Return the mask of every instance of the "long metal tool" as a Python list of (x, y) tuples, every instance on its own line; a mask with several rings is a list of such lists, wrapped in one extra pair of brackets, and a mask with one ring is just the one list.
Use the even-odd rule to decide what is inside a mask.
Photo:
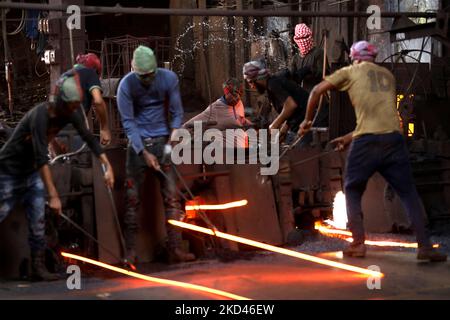
[[(176, 191), (185, 201), (189, 201), (189, 200), (176, 185), (175, 181), (171, 181), (173, 180), (161, 169), (157, 171), (162, 174), (164, 178), (173, 183)], [(191, 200), (193, 200), (195, 196), (187, 185), (187, 184), (184, 179), (176, 168), (175, 165), (171, 164), (173, 169), (189, 194), (191, 198)], [(202, 211), (198, 211), (198, 213), (200, 217), (214, 233), (218, 229)]]
[[(336, 151), (336, 150), (331, 149), (333, 150), (328, 150), (317, 154), (299, 161), (295, 162), (289, 166), (292, 168), (315, 159), (322, 158), (322, 157), (327, 155)], [(282, 173), (284, 173), (288, 171), (289, 170), (280, 170), (277, 172)]]
[[(109, 200), (110, 200), (117, 231), (118, 232), (121, 246), (122, 255), (122, 259), (119, 260), (121, 260), (123, 264), (128, 265), (131, 269), (136, 270), (136, 268), (131, 262), (127, 260), (125, 256), (126, 252), (126, 248), (125, 241), (122, 231), (115, 202), (111, 188), (108, 186), (106, 186), (108, 192)], [(101, 165), (104, 174), (105, 172), (106, 174), (106, 168), (104, 164)]]
[(67, 216), (63, 213), (58, 214), (65, 220), (91, 240), (93, 241), (100, 247), (107, 252), (116, 259), (120, 261), (122, 261), (122, 259), (120, 258), (113, 252), (102, 244), (92, 235)]
[[(172, 164), (173, 169), (175, 172), (178, 178), (182, 183), (184, 187), (188, 192), (192, 200), (196, 197), (194, 195), (193, 193), (188, 186), (185, 180), (178, 170), (174, 164)], [(198, 213), (199, 215), (202, 219), (208, 226), (210, 228), (215, 232), (217, 230), (219, 230), (217, 228), (210, 220), (203, 211), (199, 210)]]
[(327, 150), (329, 151), (325, 151), (318, 154), (304, 159), (296, 162), (290, 165), (291, 168), (308, 162), (313, 160), (316, 159), (320, 158), (324, 156), (335, 152), (335, 150)]

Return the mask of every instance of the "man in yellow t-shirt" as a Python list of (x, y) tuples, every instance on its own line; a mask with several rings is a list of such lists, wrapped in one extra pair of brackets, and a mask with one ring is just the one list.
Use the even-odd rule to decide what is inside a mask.
[(302, 136), (310, 130), (312, 124), (313, 114), (321, 95), (332, 89), (347, 91), (355, 111), (357, 122), (355, 130), (344, 136), (331, 141), (337, 145), (337, 150), (343, 150), (347, 145), (351, 144), (348, 155), (345, 180), (345, 189), (349, 227), (352, 233), (354, 241), (344, 252), (345, 256), (364, 257), (366, 253), (365, 238), (361, 205), (361, 199), (369, 179), (375, 172), (379, 172), (394, 189), (399, 196), (411, 220), (419, 246), (417, 256), (418, 260), (446, 261), (447, 256), (433, 249), (425, 225), (423, 208), (413, 180), (405, 139), (400, 132), (400, 125), (396, 107), (396, 88), (395, 79), (390, 71), (374, 63), (377, 53), (376, 47), (366, 41), (359, 41), (352, 45), (350, 56), (352, 60), (352, 65), (341, 69), (326, 78), (312, 90), (308, 102), (305, 119), (300, 126), (298, 134)]

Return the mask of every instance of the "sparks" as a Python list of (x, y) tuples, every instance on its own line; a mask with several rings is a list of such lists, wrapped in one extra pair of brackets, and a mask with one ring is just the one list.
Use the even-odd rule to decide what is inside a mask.
[(64, 257), (81, 261), (95, 265), (106, 269), (132, 277), (147, 281), (171, 286), (180, 287), (193, 290), (209, 293), (223, 297), (229, 298), (235, 300), (251, 300), (251, 299), (241, 296), (230, 293), (224, 291), (193, 284), (177, 281), (153, 277), (141, 274), (117, 267), (98, 261), (77, 255), (72, 254), (63, 252), (60, 254)]
[(309, 255), (305, 254), (299, 252), (270, 245), (248, 239), (217, 231), (214, 232), (210, 229), (174, 220), (168, 220), (169, 223), (176, 226), (211, 235), (214, 235), (221, 238), (233, 241), (255, 247), (262, 249), (271, 251), (297, 258), (333, 267), (370, 276), (375, 277), (384, 277), (382, 273), (358, 267), (333, 261)]

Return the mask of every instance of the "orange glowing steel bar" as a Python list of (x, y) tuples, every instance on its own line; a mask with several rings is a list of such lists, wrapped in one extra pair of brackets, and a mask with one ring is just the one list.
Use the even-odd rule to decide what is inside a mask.
[[(266, 244), (252, 240), (232, 235), (218, 231), (214, 233), (218, 237), (248, 245), (262, 249), (271, 251), (297, 258), (321, 264), (337, 268), (362, 274), (375, 277), (381, 277), (385, 276), (382, 273), (358, 267), (325, 259), (282, 248)], [(173, 225), (184, 228), (204, 233), (211, 235), (214, 235), (213, 231), (209, 229), (178, 221), (172, 220), (167, 221)]]
[(213, 294), (224, 297), (236, 300), (251, 300), (245, 297), (219, 290), (210, 288), (204, 286), (192, 284), (171, 280), (164, 279), (153, 277), (148, 276), (116, 267), (111, 265), (87, 258), (80, 256), (68, 253), (63, 252), (60, 254), (64, 257), (81, 261), (85, 262), (107, 269), (136, 278), (150, 282), (153, 282), (165, 285), (180, 287), (188, 289), (200, 291)]
[[(365, 243), (366, 245), (379, 246), (392, 246), (410, 248), (418, 248), (418, 244), (416, 243), (405, 243), (386, 241), (376, 241), (366, 240)], [(353, 238), (344, 239), (349, 242), (353, 242)]]
[[(349, 242), (353, 242), (352, 233), (348, 231), (330, 228), (316, 223), (315, 228), (317, 230), (324, 234), (333, 236), (335, 235)], [(387, 241), (380, 241), (366, 240), (364, 244), (372, 246), (391, 247), (416, 248), (418, 248), (418, 244), (416, 243), (401, 242)], [(438, 249), (439, 245), (438, 244), (434, 244), (433, 247)]]
[(316, 224), (315, 229), (323, 233), (330, 234), (334, 234), (348, 236), (352, 237), (352, 233), (348, 231), (336, 229), (333, 229), (319, 225)]
[[(394, 247), (413, 248), (418, 248), (418, 244), (416, 243), (404, 243), (400, 242), (384, 241), (378, 241), (366, 240), (365, 243), (366, 245), (377, 246), (388, 247), (386, 246)], [(353, 242), (353, 238), (344, 239), (349, 242)], [(438, 244), (434, 244), (432, 248), (438, 248), (439, 246)]]
[(237, 201), (224, 204), (210, 205), (189, 205), (185, 206), (185, 210), (223, 210), (238, 207), (244, 206), (248, 204), (248, 201), (244, 199), (244, 200)]

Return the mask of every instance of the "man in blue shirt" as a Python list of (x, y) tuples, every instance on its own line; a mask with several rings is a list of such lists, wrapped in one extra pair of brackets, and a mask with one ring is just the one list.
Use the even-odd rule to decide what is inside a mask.
[[(136, 235), (138, 228), (136, 216), (139, 208), (139, 191), (144, 179), (146, 171), (150, 170), (159, 178), (167, 219), (181, 220), (184, 214), (175, 190), (175, 177), (172, 166), (170, 156), (165, 156), (165, 150), (170, 149), (169, 138), (173, 131), (181, 127), (183, 115), (183, 109), (179, 89), (178, 77), (175, 73), (169, 70), (158, 68), (155, 56), (152, 50), (144, 46), (139, 46), (134, 52), (132, 64), (133, 71), (126, 75), (120, 83), (117, 95), (118, 108), (121, 116), (122, 123), (129, 141), (126, 166), (126, 211), (124, 219), (124, 233), (127, 250), (126, 258), (132, 262), (136, 260)], [(166, 223), (168, 237), (167, 246), (170, 262), (180, 262), (194, 260), (194, 255), (181, 251), (181, 233), (172, 226)], [(166, 180), (159, 170), (163, 171), (171, 178)]]

